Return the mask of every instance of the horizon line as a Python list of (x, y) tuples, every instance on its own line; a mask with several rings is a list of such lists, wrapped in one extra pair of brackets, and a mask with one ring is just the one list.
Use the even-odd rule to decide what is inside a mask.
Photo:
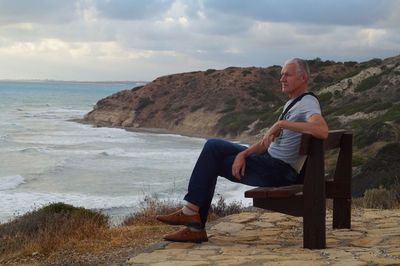
[(138, 80), (104, 80), (100, 81), (90, 80), (68, 80), (48, 79), (8, 79), (4, 78), (6, 79), (0, 79), (0, 82), (9, 81), (14, 82), (12, 81), (27, 82), (61, 82), (80, 83), (147, 83), (150, 81)]

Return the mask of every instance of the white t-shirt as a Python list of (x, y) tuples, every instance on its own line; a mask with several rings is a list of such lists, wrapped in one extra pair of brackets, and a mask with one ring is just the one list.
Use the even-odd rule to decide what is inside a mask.
[[(299, 150), (301, 141), (301, 137), (302, 133), (283, 129), (281, 135), (273, 141), (268, 149), (269, 154), (273, 157), (281, 160), (289, 164), (290, 164), (299, 174), (306, 158), (306, 156), (299, 156)], [(302, 99), (295, 104), (286, 114), (283, 119), (294, 122), (306, 122), (312, 115), (317, 114), (321, 114), (320, 106), (318, 100), (314, 96), (310, 95), (305, 95)], [(285, 108), (295, 99), (290, 99), (285, 105), (283, 110), (287, 109)]]

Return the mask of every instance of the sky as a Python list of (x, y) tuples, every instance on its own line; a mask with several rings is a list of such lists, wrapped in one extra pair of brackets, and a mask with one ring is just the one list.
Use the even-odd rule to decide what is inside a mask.
[(386, 58), (400, 54), (400, 1), (395, 0), (185, 0), (16, 0), (0, 0), (0, 79), (44, 79), (90, 81), (151, 81), (159, 76), (176, 73), (212, 69), (223, 69), (230, 66), (246, 67), (250, 66), (263, 67), (283, 64), (287, 59), (295, 57), (339, 61), (365, 61), (375, 58)]

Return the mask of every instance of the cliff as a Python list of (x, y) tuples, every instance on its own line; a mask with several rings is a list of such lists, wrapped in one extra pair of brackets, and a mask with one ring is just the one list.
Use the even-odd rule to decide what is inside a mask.
[(241, 128), (235, 128), (232, 124), (228, 129), (223, 125), (228, 116), (250, 110), (267, 109), (269, 114), (275, 112), (280, 106), (284, 100), (284, 96), (279, 93), (279, 83), (278, 78), (280, 67), (275, 66), (268, 68), (230, 68), (223, 70), (214, 70), (210, 69), (204, 72), (195, 72), (170, 75), (158, 78), (147, 85), (120, 92), (99, 101), (92, 112), (85, 116), (85, 121), (104, 126), (117, 126), (139, 128), (161, 128), (178, 133), (211, 136), (222, 135), (236, 138), (247, 126), (250, 119), (243, 124)]
[[(160, 77), (144, 86), (122, 91), (100, 100), (91, 112), (84, 116), (84, 121), (99, 126), (107, 126), (128, 128), (155, 128), (167, 130), (174, 133), (207, 136), (218, 136), (237, 139), (248, 142), (257, 139), (279, 116), (286, 98), (280, 91), (279, 77), (281, 69), (280, 65), (265, 68), (247, 67), (248, 68), (232, 67), (221, 70), (211, 70), (176, 74)], [(312, 74), (310, 82), (310, 90), (316, 93), (319, 97), (323, 113), (331, 129), (345, 128), (354, 132), (354, 195), (361, 195), (366, 188), (382, 185), (387, 186), (394, 182), (395, 174), (400, 170), (399, 157), (389, 159), (387, 153), (396, 148), (395, 144), (399, 142), (400, 128), (400, 56), (383, 59), (374, 59), (361, 63), (350, 61), (345, 62), (323, 61), (318, 58), (309, 61)], [(377, 160), (381, 162), (381, 168), (374, 165)]]

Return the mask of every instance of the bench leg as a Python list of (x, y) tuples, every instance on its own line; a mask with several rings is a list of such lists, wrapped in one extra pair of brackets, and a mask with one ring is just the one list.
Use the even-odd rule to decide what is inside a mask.
[(352, 169), (352, 134), (344, 134), (341, 141), (339, 155), (334, 177), (334, 183), (340, 195), (340, 198), (333, 198), (333, 229), (346, 228), (351, 228), (351, 191)]
[(308, 160), (304, 182), (303, 192), (304, 198), (303, 234), (303, 247), (311, 249), (322, 249), (326, 247), (326, 201), (325, 187), (324, 170), (324, 163), (323, 144), (322, 140), (313, 139), (311, 143), (311, 149), (308, 156)]
[(303, 247), (310, 249), (322, 249), (326, 248), (326, 222), (324, 209), (321, 209), (318, 214), (314, 212), (314, 216), (303, 216)]
[(334, 199), (333, 202), (333, 229), (339, 229), (346, 228), (350, 229), (351, 227), (351, 199)]

